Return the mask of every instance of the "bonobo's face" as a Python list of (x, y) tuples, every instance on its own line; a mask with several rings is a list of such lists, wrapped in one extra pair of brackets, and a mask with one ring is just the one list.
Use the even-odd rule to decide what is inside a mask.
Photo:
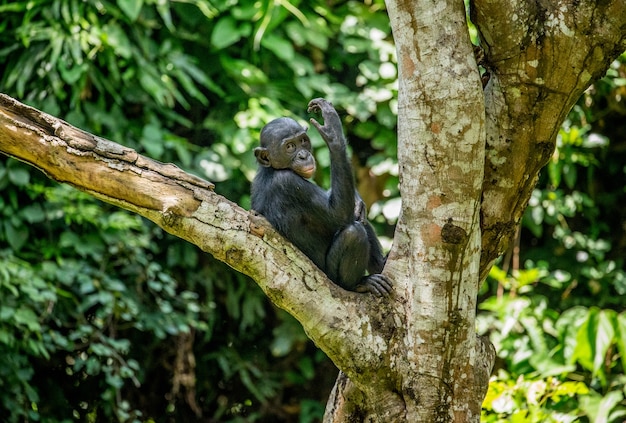
[(277, 169), (291, 169), (299, 175), (305, 178), (309, 178), (313, 176), (316, 168), (315, 160), (311, 152), (311, 146), (310, 141), (305, 129), (292, 119), (288, 118), (279, 118), (267, 124), (263, 129), (261, 133), (261, 147), (255, 148), (255, 155), (260, 165)]

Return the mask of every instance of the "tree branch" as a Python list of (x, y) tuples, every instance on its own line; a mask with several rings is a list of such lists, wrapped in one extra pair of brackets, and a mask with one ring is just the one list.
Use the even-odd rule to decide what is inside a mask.
[(568, 1), (546, 2), (507, 0), (473, 0), (471, 6), (472, 20), (479, 30), (485, 52), (487, 69), (492, 76), (485, 90), (485, 105), (487, 117), (487, 145), (481, 214), (482, 239), (481, 280), (486, 277), (494, 260), (506, 249), (515, 232), (537, 181), (540, 170), (552, 156), (558, 131), (567, 114), (583, 92), (592, 82), (602, 77), (613, 60), (626, 49), (626, 4), (623, 0), (595, 1)]
[(392, 326), (385, 301), (374, 296), (345, 291), (334, 284), (305, 256), (277, 233), (262, 217), (246, 211), (227, 199), (212, 192), (213, 184), (183, 171), (171, 164), (163, 164), (143, 156), (131, 149), (80, 130), (60, 120), (0, 94), (0, 152), (37, 167), (52, 179), (69, 184), (107, 202), (139, 214), (151, 220), (170, 233), (191, 242), (236, 270), (252, 277), (275, 304), (289, 312), (300, 321), (310, 338), (345, 372), (357, 381), (363, 376), (356, 369), (377, 367), (381, 355), (387, 348), (387, 336), (379, 328)]

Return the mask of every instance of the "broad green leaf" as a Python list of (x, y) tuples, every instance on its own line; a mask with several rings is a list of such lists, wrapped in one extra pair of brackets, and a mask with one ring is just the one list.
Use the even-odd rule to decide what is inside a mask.
[(249, 84), (266, 84), (269, 80), (268, 76), (260, 69), (252, 64), (244, 60), (234, 59), (227, 56), (221, 56), (220, 58), (225, 69), (234, 79)]
[(8, 172), (9, 179), (15, 186), (24, 186), (28, 184), (30, 180), (30, 174), (28, 170), (24, 168), (20, 167), (9, 167)]
[(130, 21), (134, 22), (138, 17), (144, 2), (141, 0), (117, 0), (118, 7), (126, 14)]
[(261, 45), (265, 48), (269, 50), (273, 53), (279, 58), (286, 62), (292, 61), (295, 55), (293, 45), (289, 41), (282, 37), (269, 33), (262, 38)]
[(149, 124), (144, 127), (142, 133), (141, 143), (150, 157), (156, 159), (160, 159), (164, 152), (163, 133), (160, 127), (155, 124)]
[(577, 336), (577, 344), (575, 349), (574, 356), (583, 367), (591, 371), (593, 375), (598, 377), (603, 385), (606, 383), (606, 375), (604, 367), (607, 352), (613, 341), (615, 333), (613, 326), (613, 310), (600, 310), (596, 308), (590, 309), (588, 318), (579, 329)]
[(211, 44), (218, 49), (223, 49), (235, 43), (241, 39), (243, 35), (249, 34), (250, 30), (250, 26), (237, 21), (230, 16), (226, 16), (226, 17), (219, 19), (212, 31), (211, 38)]
[(15, 313), (15, 309), (11, 306), (3, 305), (0, 309), (0, 321), (7, 321), (13, 318), (13, 317)]
[(561, 171), (563, 165), (561, 161), (556, 161), (552, 160), (548, 163), (547, 168), (549, 177), (552, 184), (556, 189), (560, 184), (562, 174)]
[(576, 183), (578, 169), (572, 164), (568, 163), (564, 163), (562, 169), (564, 179), (566, 184), (568, 188), (573, 189)]
[(29, 223), (35, 223), (44, 221), (46, 217), (45, 213), (43, 209), (39, 203), (34, 203), (27, 206), (20, 210), (19, 214)]
[(596, 394), (584, 396), (580, 399), (580, 403), (581, 409), (585, 411), (589, 416), (592, 423), (609, 423), (608, 417), (611, 412), (619, 403), (623, 398), (622, 392), (618, 391), (610, 391), (603, 397)]
[(594, 361), (595, 331), (595, 323), (597, 320), (598, 309), (593, 308), (588, 311), (586, 320), (582, 324), (577, 331), (575, 348), (573, 352), (572, 359), (574, 361), (578, 361), (582, 366), (588, 370), (592, 370)]
[(593, 374), (599, 375), (605, 384), (606, 378), (604, 366), (607, 352), (613, 341), (615, 333), (613, 325), (615, 312), (612, 310), (601, 310), (598, 316), (598, 320), (596, 330), (594, 363), (593, 370)]
[[(105, 35), (105, 41), (114, 51), (116, 55), (129, 60), (133, 54), (133, 46), (128, 36), (124, 31), (123, 27), (115, 23), (111, 23), (103, 27), (103, 31)], [(112, 62), (108, 69), (111, 70), (116, 68), (112, 67), (117, 64), (116, 62)], [(113, 73), (119, 73), (115, 69)]]
[(626, 313), (623, 312), (616, 316), (616, 326), (617, 330), (616, 337), (616, 341), (618, 350), (622, 364), (622, 367), (626, 369)]
[(23, 225), (16, 226), (9, 221), (7, 219), (4, 223), (4, 229), (7, 241), (13, 250), (16, 251), (20, 250), (24, 245), (28, 239), (29, 233), (28, 227)]
[(15, 311), (13, 318), (17, 324), (25, 326), (29, 329), (28, 330), (36, 332), (42, 330), (40, 325), (37, 316), (31, 308), (21, 307)]

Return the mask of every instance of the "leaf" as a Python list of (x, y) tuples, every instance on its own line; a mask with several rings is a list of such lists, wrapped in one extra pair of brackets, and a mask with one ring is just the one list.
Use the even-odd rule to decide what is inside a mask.
[[(103, 31), (106, 36), (105, 41), (114, 51), (116, 55), (129, 60), (133, 54), (133, 47), (131, 42), (129, 39), (127, 34), (121, 26), (111, 22), (103, 27)], [(116, 63), (114, 62), (109, 65), (109, 77), (112, 72), (115, 74), (119, 72), (115, 67)]]
[(24, 168), (18, 167), (13, 167), (8, 169), (8, 173), (9, 179), (14, 185), (19, 186), (24, 186), (28, 184), (30, 180), (30, 174), (28, 170)]
[(577, 344), (574, 353), (574, 358), (585, 368), (592, 371), (593, 375), (599, 378), (603, 386), (606, 384), (606, 375), (604, 369), (604, 365), (606, 354), (613, 341), (615, 333), (613, 326), (614, 314), (616, 312), (609, 310), (600, 310), (596, 308), (592, 308), (589, 312), (589, 317), (583, 324), (578, 331), (577, 338)]
[(563, 174), (565, 181), (565, 182), (568, 188), (573, 189), (575, 185), (577, 178), (577, 168), (571, 164), (567, 163), (564, 163), (562, 169)]
[(46, 216), (44, 210), (38, 202), (33, 204), (29, 205), (20, 210), (19, 214), (29, 223), (35, 223), (44, 221)]
[(606, 396), (600, 398), (599, 396), (595, 395), (584, 396), (580, 400), (581, 409), (590, 416), (590, 421), (596, 423), (609, 423), (608, 417), (612, 409), (616, 407), (623, 398), (623, 394), (619, 391), (609, 391)]
[(143, 5), (143, 0), (118, 0), (117, 2), (118, 6), (126, 15), (130, 20), (130, 21), (134, 22), (138, 17), (140, 12)]
[(150, 123), (143, 128), (142, 134), (141, 143), (150, 157), (157, 159), (161, 158), (164, 152), (164, 146), (163, 142), (164, 136), (162, 131), (160, 127), (154, 123)]
[(560, 184), (562, 174), (561, 173), (561, 169), (563, 165), (561, 161), (555, 161), (553, 160), (548, 163), (547, 167), (548, 173), (551, 183), (554, 188), (557, 188)]
[(581, 306), (575, 306), (563, 312), (558, 319), (555, 324), (563, 350), (563, 357), (566, 363), (572, 364), (576, 362), (575, 352), (578, 347), (577, 337), (578, 331), (586, 320), (588, 316), (588, 310)]
[(153, 69), (147, 67), (140, 75), (139, 81), (141, 85), (154, 99), (159, 105), (166, 107), (173, 107), (173, 101), (171, 96), (163, 82)]
[(594, 328), (597, 317), (598, 310), (595, 307), (589, 310), (587, 318), (577, 331), (575, 348), (573, 353), (572, 360), (577, 361), (585, 368), (590, 371), (593, 367), (593, 357), (594, 353), (593, 349), (594, 345), (593, 340), (595, 331)]
[(249, 35), (250, 29), (249, 25), (239, 23), (234, 19), (230, 15), (219, 20), (213, 29), (211, 36), (211, 44), (218, 49), (223, 49), (237, 42), (245, 35)]
[(171, 32), (175, 32), (175, 28), (173, 24), (171, 12), (170, 7), (170, 2), (162, 2), (158, 1), (157, 4), (157, 10), (162, 19), (166, 26)]
[(9, 221), (4, 221), (4, 228), (6, 237), (9, 244), (14, 251), (19, 251), (28, 239), (29, 231), (27, 226), (21, 225), (16, 227)]
[(620, 313), (616, 319), (616, 325), (617, 331), (616, 335), (617, 347), (620, 354), (620, 358), (622, 363), (622, 367), (626, 369), (626, 313)]
[(36, 332), (41, 330), (41, 327), (38, 321), (37, 315), (30, 308), (20, 307), (13, 316), (14, 319), (17, 324), (26, 326), (30, 331)]
[(265, 48), (269, 50), (273, 53), (279, 58), (286, 62), (290, 62), (294, 58), (295, 54), (293, 46), (289, 41), (284, 38), (279, 37), (273, 34), (266, 34), (261, 41), (261, 45)]
[(615, 311), (611, 310), (601, 310), (598, 316), (598, 322), (596, 330), (594, 364), (593, 373), (601, 376), (603, 380), (605, 378), (604, 371), (604, 365), (607, 352), (613, 342), (615, 331), (613, 325)]

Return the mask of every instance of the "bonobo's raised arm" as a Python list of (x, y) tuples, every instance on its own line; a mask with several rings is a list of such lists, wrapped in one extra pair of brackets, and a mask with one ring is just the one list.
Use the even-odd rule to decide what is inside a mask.
[(330, 151), (331, 169), (331, 188), (329, 192), (328, 205), (331, 210), (336, 211), (338, 217), (348, 223), (354, 221), (355, 203), (355, 186), (351, 167), (347, 157), (346, 148), (346, 141), (344, 135), (341, 121), (336, 111), (332, 105), (324, 99), (320, 98), (310, 100), (307, 111), (310, 113), (321, 113), (324, 121), (324, 126), (312, 118), (310, 120), (311, 124), (316, 127), (322, 138), (326, 143)]
[[(327, 192), (309, 181), (316, 168), (307, 131), (291, 118), (278, 118), (267, 124), (261, 132), (261, 145), (254, 150), (260, 168), (253, 182), (251, 200), (253, 209), (264, 215), (277, 230), (303, 252), (334, 282), (346, 289), (361, 292), (370, 292), (380, 296), (389, 294), (392, 289), (390, 281), (381, 273), (385, 262), (380, 245), (368, 220), (365, 205), (356, 191), (351, 168), (346, 152), (346, 144), (340, 119), (332, 105), (323, 99), (314, 99), (309, 103), (308, 112), (321, 112), (324, 125), (311, 118), (312, 125), (316, 127), (330, 150), (331, 166), (331, 190)], [(366, 269), (372, 274), (365, 277)]]

